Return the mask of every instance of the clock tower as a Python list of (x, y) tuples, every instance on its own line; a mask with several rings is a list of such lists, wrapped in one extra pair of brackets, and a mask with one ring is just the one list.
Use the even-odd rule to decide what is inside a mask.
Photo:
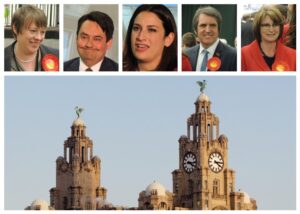
[(173, 179), (173, 191), (174, 195), (173, 202), (175, 209), (186, 209), (201, 210), (205, 209), (212, 210), (217, 210), (256, 209), (256, 201), (249, 198), (248, 194), (244, 192), (235, 192), (235, 171), (228, 167), (228, 140), (226, 136), (219, 134), (219, 118), (211, 112), (211, 103), (210, 98), (203, 92), (206, 85), (205, 79), (203, 82), (198, 82), (201, 88), (201, 92), (195, 103), (195, 112), (187, 120), (187, 135), (182, 135), (179, 139), (179, 169), (172, 171)]
[(77, 108), (76, 112), (78, 116), (74, 121), (71, 127), (71, 136), (67, 138), (64, 143), (64, 149), (63, 156), (59, 156), (56, 160), (56, 187), (50, 189), (50, 204), (57, 210), (90, 210), (101, 209), (101, 206), (105, 200), (107, 190), (100, 185), (101, 161), (99, 157), (93, 155), (93, 142), (86, 134), (86, 127), (84, 121), (80, 118), (80, 114), (83, 109)]

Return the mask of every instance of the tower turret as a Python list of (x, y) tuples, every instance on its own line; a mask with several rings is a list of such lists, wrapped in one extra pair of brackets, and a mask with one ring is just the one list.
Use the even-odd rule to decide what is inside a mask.
[(107, 191), (105, 188), (101, 187), (100, 183), (101, 161), (99, 157), (93, 155), (93, 141), (87, 136), (85, 122), (81, 119), (80, 115), (83, 110), (84, 109), (76, 107), (77, 118), (73, 122), (71, 128), (71, 136), (67, 138), (64, 143), (64, 155), (57, 158), (56, 163), (56, 187), (50, 190), (50, 198), (51, 206), (55, 207), (55, 209), (63, 210), (68, 209), (83, 209), (90, 210), (99, 208), (97, 204), (97, 200), (105, 200)]

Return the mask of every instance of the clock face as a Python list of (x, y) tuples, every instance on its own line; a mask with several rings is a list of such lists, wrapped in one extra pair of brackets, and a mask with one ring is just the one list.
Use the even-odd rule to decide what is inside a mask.
[(183, 164), (184, 170), (188, 173), (189, 173), (193, 172), (196, 167), (197, 163), (197, 161), (196, 156), (191, 152), (187, 152), (189, 153), (186, 153), (183, 160)]
[(219, 172), (223, 169), (224, 163), (222, 155), (218, 152), (214, 152), (209, 155), (208, 163), (209, 167), (213, 172), (217, 173)]

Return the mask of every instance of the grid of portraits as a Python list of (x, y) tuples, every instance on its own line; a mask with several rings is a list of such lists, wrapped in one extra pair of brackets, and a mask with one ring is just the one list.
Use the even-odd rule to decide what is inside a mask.
[(296, 71), (296, 4), (274, 4), (270, 5), (256, 4), (142, 4), (39, 4), (35, 5), (17, 4), (3, 4), (4, 16), (4, 71), (23, 71), (98, 72), (106, 72), (110, 71), (119, 72), (200, 72), (263, 72), (267, 71), (280, 72), (291, 72)]

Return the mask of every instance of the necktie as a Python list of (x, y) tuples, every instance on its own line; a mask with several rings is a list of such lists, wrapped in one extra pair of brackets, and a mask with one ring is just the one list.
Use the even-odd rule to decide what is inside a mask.
[(206, 71), (207, 64), (208, 58), (208, 53), (209, 53), (205, 48), (203, 51), (204, 55), (203, 60), (201, 64), (200, 71)]
[(93, 71), (89, 66), (85, 71)]

